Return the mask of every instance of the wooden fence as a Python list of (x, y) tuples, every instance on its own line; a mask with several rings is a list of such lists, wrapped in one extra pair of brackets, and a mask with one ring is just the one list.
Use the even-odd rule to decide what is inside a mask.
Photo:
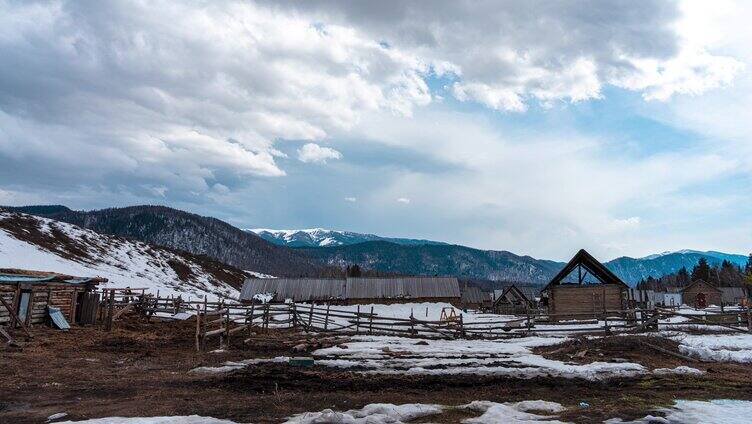
[[(208, 339), (218, 338), (220, 348), (227, 348), (232, 335), (239, 334), (244, 342), (252, 341), (255, 334), (268, 332), (272, 329), (289, 329), (322, 335), (394, 335), (421, 338), (462, 338), (507, 339), (538, 333), (596, 333), (635, 332), (690, 326), (720, 327), (737, 332), (752, 332), (752, 324), (748, 310), (700, 315), (683, 314), (669, 309), (639, 309), (604, 311), (595, 318), (589, 313), (580, 317), (565, 313), (567, 318), (577, 321), (560, 321), (557, 316), (536, 311), (510, 320), (486, 314), (491, 319), (466, 321), (465, 315), (436, 320), (419, 319), (413, 313), (408, 317), (388, 317), (376, 314), (371, 305), (367, 308), (356, 306), (356, 311), (340, 309), (330, 304), (259, 304), (245, 305), (227, 302), (187, 301), (177, 298), (159, 298), (145, 297), (140, 310), (148, 316), (161, 313), (171, 315), (186, 312), (196, 315), (196, 350), (204, 350)], [(671, 322), (667, 320), (673, 317), (685, 318), (684, 322)]]

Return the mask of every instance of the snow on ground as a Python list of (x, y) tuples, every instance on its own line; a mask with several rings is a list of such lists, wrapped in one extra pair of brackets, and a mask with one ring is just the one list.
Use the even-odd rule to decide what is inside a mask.
[(318, 365), (352, 369), (358, 372), (380, 374), (423, 375), (449, 375), (464, 374), (508, 376), (518, 378), (550, 377), (579, 378), (590, 380), (601, 380), (617, 377), (633, 377), (648, 372), (643, 366), (635, 363), (619, 363), (597, 362), (582, 365), (547, 359), (531, 352), (532, 347), (558, 344), (566, 339), (559, 337), (530, 337), (506, 340), (418, 340), (409, 338), (382, 336), (358, 336), (339, 346), (316, 350), (313, 355)]
[(402, 405), (384, 404), (370, 404), (361, 409), (342, 412), (336, 412), (329, 409), (319, 412), (310, 412), (293, 416), (288, 419), (284, 424), (311, 424), (326, 423), (361, 424), (399, 424), (420, 418), (438, 415), (447, 410), (454, 409), (466, 409), (481, 415), (466, 419), (462, 423), (477, 424), (506, 423), (510, 424), (541, 423), (562, 423), (554, 419), (556, 414), (566, 410), (560, 404), (539, 400), (512, 403), (500, 403), (484, 401), (475, 401), (469, 404), (452, 407), (430, 404), (406, 404)]
[(672, 408), (661, 408), (656, 411), (665, 414), (665, 418), (649, 415), (642, 419), (627, 422), (617, 419), (608, 420), (605, 424), (649, 424), (653, 423), (676, 424), (749, 424), (752, 413), (752, 402), (743, 400), (725, 400), (699, 401), (677, 400)]
[(680, 344), (679, 349), (681, 353), (703, 359), (721, 362), (736, 362), (747, 363), (752, 362), (752, 334), (722, 334), (718, 333), (697, 335), (674, 332), (663, 332), (664, 336), (677, 340)]
[[(218, 280), (203, 270), (201, 266), (169, 250), (156, 247), (140, 242), (104, 235), (69, 224), (47, 219), (21, 214), (0, 212), (0, 268), (13, 268), (46, 271), (83, 277), (104, 277), (109, 279), (108, 283), (100, 285), (101, 288), (146, 288), (154, 295), (158, 290), (161, 295), (170, 295), (196, 298), (208, 294), (211, 301), (219, 296), (237, 298), (238, 291), (226, 283)], [(5, 227), (10, 225), (10, 221), (19, 217), (37, 220), (38, 230), (47, 237), (48, 242), (59, 244), (59, 238), (55, 237), (54, 232), (59, 232), (76, 242), (76, 246), (84, 249), (88, 256), (66, 257), (63, 253), (66, 247), (61, 245), (59, 250), (53, 251), (17, 238)], [(179, 277), (169, 262), (178, 262), (190, 269), (192, 276), (186, 280)]]
[(370, 404), (359, 410), (351, 410), (344, 412), (336, 412), (330, 409), (327, 409), (320, 412), (309, 412), (292, 416), (284, 424), (312, 424), (323, 423), (364, 424), (396, 424), (442, 413), (445, 408), (439, 405), (419, 404), (405, 404), (401, 405), (385, 404)]
[(653, 374), (660, 375), (678, 374), (693, 375), (702, 375), (704, 372), (698, 369), (686, 366), (678, 366), (674, 368), (658, 368), (653, 370)]

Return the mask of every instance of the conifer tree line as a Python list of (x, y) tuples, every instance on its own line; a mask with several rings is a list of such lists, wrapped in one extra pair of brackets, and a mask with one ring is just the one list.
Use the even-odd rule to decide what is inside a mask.
[(720, 264), (710, 265), (705, 257), (700, 258), (698, 262), (690, 271), (683, 267), (675, 273), (668, 274), (657, 278), (650, 276), (641, 280), (636, 286), (638, 289), (663, 291), (668, 287), (684, 287), (697, 280), (702, 280), (716, 287), (747, 287), (752, 289), (752, 254), (750, 254), (745, 266), (738, 266), (727, 260), (723, 260)]

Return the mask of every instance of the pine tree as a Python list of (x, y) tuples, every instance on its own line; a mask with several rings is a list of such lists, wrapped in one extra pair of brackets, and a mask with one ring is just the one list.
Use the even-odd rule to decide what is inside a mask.
[(710, 282), (711, 269), (705, 257), (701, 257), (698, 262), (693, 269), (691, 275), (691, 281), (702, 280), (706, 282)]
[(676, 281), (678, 286), (683, 287), (689, 285), (691, 281), (690, 276), (685, 266), (684, 266), (678, 271)]

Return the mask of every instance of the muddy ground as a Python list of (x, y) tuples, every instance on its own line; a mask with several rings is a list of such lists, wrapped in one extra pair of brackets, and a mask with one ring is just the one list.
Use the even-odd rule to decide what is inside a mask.
[[(644, 417), (652, 407), (670, 405), (674, 399), (752, 399), (752, 365), (693, 363), (644, 347), (643, 341), (671, 350), (677, 347), (669, 341), (636, 337), (612, 337), (596, 341), (581, 339), (539, 349), (538, 353), (553, 359), (584, 363), (618, 357), (654, 368), (687, 365), (707, 371), (704, 376), (650, 376), (596, 383), (585, 381), (545, 378), (522, 380), (498, 377), (458, 376), (368, 376), (322, 367), (294, 368), (281, 364), (264, 364), (225, 375), (210, 376), (188, 373), (192, 368), (248, 358), (299, 355), (291, 351), (291, 333), (274, 334), (266, 341), (244, 346), (237, 339), (233, 349), (219, 353), (197, 353), (194, 347), (195, 321), (147, 323), (144, 319), (132, 317), (117, 322), (112, 332), (106, 333), (98, 327), (75, 327), (66, 333), (39, 326), (33, 329), (34, 338), (20, 348), (0, 348), (0, 422), (43, 422), (54, 413), (67, 412), (66, 420), (114, 416), (198, 415), (229, 419), (239, 422), (276, 423), (293, 414), (324, 409), (347, 410), (374, 402), (462, 404), (475, 400), (486, 400), (502, 402), (539, 399), (558, 402), (569, 408), (560, 418), (576, 422), (597, 422), (614, 417), (631, 418)], [(465, 412), (455, 411), (433, 418), (431, 422), (457, 422), (469, 415)], [(577, 405), (585, 401), (591, 406), (584, 410)]]

